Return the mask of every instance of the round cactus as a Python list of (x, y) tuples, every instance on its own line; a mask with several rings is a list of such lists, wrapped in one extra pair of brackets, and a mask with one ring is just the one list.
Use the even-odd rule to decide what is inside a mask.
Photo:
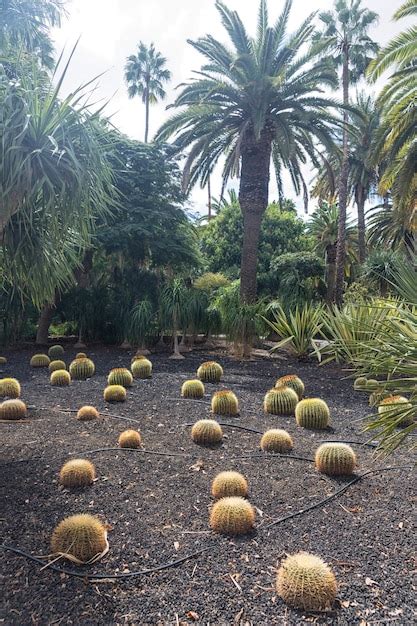
[(87, 563), (103, 553), (107, 548), (107, 535), (105, 527), (98, 518), (89, 514), (78, 514), (64, 519), (58, 525), (53, 532), (51, 540), (51, 546), (53, 554), (69, 555), (70, 558), (79, 564)]
[(21, 389), (20, 384), (18, 380), (13, 378), (4, 378), (0, 380), (0, 398), (8, 397), (9, 398), (15, 399), (20, 397)]
[(368, 402), (370, 407), (374, 407), (380, 405), (381, 401), (391, 396), (392, 395), (390, 392), (381, 390), (376, 390), (378, 391), (375, 391), (370, 394)]
[(48, 367), (50, 373), (51, 373), (58, 370), (66, 370), (66, 364), (64, 361), (60, 360), (53, 360), (55, 361), (51, 361)]
[(118, 442), (120, 447), (125, 448), (131, 448), (135, 449), (140, 447), (141, 443), (141, 436), (139, 432), (135, 430), (130, 429), (122, 432), (119, 437)]
[(379, 389), (380, 385), (378, 381), (374, 379), (368, 379), (366, 383), (366, 390), (369, 391), (376, 391)]
[(86, 353), (82, 352), (77, 352), (75, 356), (75, 359), (83, 359), (88, 358), (88, 355)]
[(64, 464), (60, 471), (59, 481), (65, 488), (79, 488), (89, 486), (94, 482), (95, 476), (95, 467), (90, 461), (83, 459), (73, 459)]
[(368, 381), (366, 377), (357, 377), (354, 381), (354, 382), (353, 386), (355, 390), (358, 390), (363, 391), (367, 389), (367, 385)]
[(31, 367), (36, 368), (41, 368), (48, 367), (50, 363), (50, 361), (49, 357), (45, 354), (36, 354), (31, 357), (30, 363)]
[(297, 375), (291, 374), (290, 375), (286, 375), (279, 378), (276, 383), (275, 387), (288, 387), (292, 389), (296, 392), (299, 399), (303, 398), (305, 387), (303, 382)]
[(25, 403), (18, 399), (12, 399), (3, 401), (0, 405), (0, 420), (20, 420), (26, 418), (27, 414), (27, 408)]
[(64, 348), (60, 345), (54, 345), (49, 348), (48, 353), (49, 357), (53, 360), (58, 359), (64, 355)]
[(198, 399), (203, 398), (205, 391), (204, 384), (198, 379), (194, 380), (188, 380), (183, 383), (181, 389), (181, 396), (185, 398)]
[(130, 371), (126, 368), (115, 368), (110, 371), (107, 381), (109, 385), (121, 385), (126, 388), (131, 386), (133, 382), (133, 377)]
[(152, 365), (151, 361), (145, 358), (141, 358), (137, 357), (133, 362), (132, 360), (131, 369), (134, 379), (149, 379), (152, 375)]
[(263, 434), (260, 442), (260, 446), (263, 451), (273, 453), (285, 453), (289, 451), (293, 448), (293, 441), (291, 437), (288, 432), (282, 429), (270, 429)]
[(3, 356), (0, 356), (0, 365), (4, 365), (7, 364), (7, 358)]
[(310, 399), (304, 399), (297, 404), (295, 411), (296, 421), (299, 426), (309, 429), (324, 429), (328, 426), (330, 418), (330, 412), (326, 402), (318, 398), (312, 398)]
[(86, 380), (94, 375), (95, 371), (95, 366), (93, 361), (87, 358), (81, 357), (83, 358), (77, 358), (70, 363), (69, 370), (72, 380)]
[(99, 413), (98, 411), (95, 407), (87, 405), (82, 407), (78, 410), (76, 418), (80, 421), (89, 421), (100, 418), (99, 417)]
[(121, 385), (109, 385), (104, 389), (103, 396), (105, 401), (110, 403), (114, 402), (124, 402), (126, 399), (126, 388)]
[(223, 471), (216, 476), (213, 481), (211, 490), (213, 497), (217, 499), (227, 497), (235, 496), (246, 497), (248, 493), (248, 483), (244, 476), (238, 472), (234, 471)]
[(223, 435), (222, 429), (220, 425), (217, 421), (208, 419), (203, 419), (196, 422), (192, 427), (191, 436), (195, 443), (203, 445), (211, 445), (216, 444), (222, 441)]
[(210, 527), (216, 532), (223, 534), (235, 536), (247, 534), (254, 528), (255, 520), (255, 512), (253, 507), (247, 500), (242, 497), (232, 496), (234, 497), (225, 497), (220, 499), (213, 505), (210, 516)]
[(356, 466), (356, 455), (349, 445), (342, 443), (324, 443), (318, 447), (315, 456), (315, 466), (319, 472), (332, 476), (352, 475)]
[(61, 387), (70, 385), (71, 379), (70, 373), (65, 370), (57, 370), (52, 372), (50, 379), (51, 385), (56, 386), (61, 386)]
[(323, 610), (331, 606), (336, 596), (337, 590), (337, 585), (335, 577), (328, 565), (319, 557), (304, 552), (288, 556), (283, 562), (277, 574), (276, 588), (279, 596), (290, 606), (307, 611), (318, 611)]
[(227, 415), (234, 416), (239, 414), (239, 405), (238, 400), (235, 394), (231, 391), (226, 390), (222, 390), (214, 393), (212, 397), (211, 404), (211, 409), (214, 414), (223, 415)]
[(214, 361), (208, 361), (201, 364), (197, 370), (197, 374), (198, 378), (204, 382), (211, 383), (219, 383), (223, 375), (223, 370), (222, 366), (218, 363)]
[(264, 409), (266, 413), (277, 415), (292, 415), (299, 400), (297, 393), (292, 389), (288, 387), (276, 387), (267, 392), (264, 398)]
[(393, 419), (398, 418), (405, 410), (407, 413), (399, 423), (400, 426), (407, 426), (413, 424), (414, 418), (411, 411), (408, 414), (408, 410), (410, 410), (414, 407), (405, 397), (397, 395), (391, 395), (381, 401), (378, 407), (378, 413), (381, 415), (387, 415)]

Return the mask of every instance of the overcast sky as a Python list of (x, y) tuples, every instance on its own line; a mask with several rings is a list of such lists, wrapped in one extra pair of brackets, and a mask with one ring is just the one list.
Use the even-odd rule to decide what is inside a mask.
[[(57, 51), (71, 48), (79, 36), (80, 42), (70, 68), (65, 88), (72, 88), (104, 72), (98, 82), (96, 97), (105, 100), (111, 99), (106, 111), (113, 114), (113, 123), (123, 132), (135, 139), (143, 140), (144, 130), (144, 107), (139, 98), (129, 100), (123, 78), (123, 73), (126, 57), (136, 52), (138, 42), (154, 43), (156, 47), (167, 59), (167, 66), (172, 74), (172, 80), (167, 87), (167, 97), (165, 101), (150, 108), (150, 137), (169, 114), (164, 107), (175, 99), (175, 87), (192, 76), (192, 70), (199, 70), (203, 58), (186, 42), (187, 38), (195, 39), (208, 33), (222, 41), (228, 41), (215, 8), (215, 0), (110, 0), (68, 0), (69, 17), (64, 20), (61, 28), (53, 31)], [(407, 20), (392, 23), (391, 18), (403, 0), (363, 0), (363, 4), (380, 15), (378, 25), (371, 32), (371, 36), (382, 45), (408, 24)], [(332, 9), (333, 0), (294, 0), (289, 29), (294, 30), (306, 16), (308, 11)], [(226, 0), (227, 6), (238, 11), (251, 35), (256, 28), (258, 0)], [(206, 213), (207, 192), (198, 188), (192, 192), (193, 209), (197, 212)], [(269, 0), (270, 19), (274, 21), (284, 4), (283, 0)], [(296, 197), (289, 183), (285, 183), (285, 194), (294, 199), (301, 211), (302, 201)], [(221, 181), (218, 175), (213, 177), (212, 186), (213, 197), (219, 195)], [(272, 200), (276, 192), (274, 185), (271, 181), (270, 195)]]

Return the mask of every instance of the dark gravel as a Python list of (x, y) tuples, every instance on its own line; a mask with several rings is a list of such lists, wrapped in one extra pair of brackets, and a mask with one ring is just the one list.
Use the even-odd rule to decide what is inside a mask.
[[(110, 367), (129, 365), (131, 354), (117, 349), (92, 348), (87, 351), (96, 363), (96, 375), (87, 382), (73, 382), (70, 388), (50, 387), (48, 371), (29, 368), (30, 351), (22, 350), (4, 353), (10, 360), (0, 373), (17, 377), (22, 385), (22, 397), (32, 408), (28, 422), (0, 424), (3, 444), (1, 464), (2, 492), (1, 521), (2, 541), (36, 555), (48, 555), (51, 531), (62, 518), (78, 512), (93, 512), (111, 525), (109, 554), (99, 563), (84, 570), (88, 573), (112, 574), (152, 568), (209, 546), (209, 551), (174, 568), (115, 583), (93, 583), (44, 570), (24, 558), (2, 551), (1, 563), (3, 602), (1, 624), (136, 624), (266, 625), (271, 624), (413, 624), (413, 545), (412, 514), (415, 497), (411, 470), (403, 469), (369, 476), (323, 507), (263, 531), (269, 522), (314, 504), (342, 486), (347, 479), (334, 480), (318, 474), (308, 461), (275, 457), (237, 458), (259, 454), (259, 434), (224, 426), (224, 443), (217, 449), (202, 449), (191, 442), (188, 424), (209, 415), (209, 400), (213, 389), (233, 388), (241, 403), (241, 417), (219, 419), (262, 431), (269, 427), (286, 427), (295, 441), (294, 455), (311, 458), (322, 439), (368, 441), (361, 432), (361, 419), (368, 414), (367, 396), (353, 391), (351, 382), (337, 366), (318, 367), (317, 363), (298, 363), (290, 359), (261, 359), (243, 364), (218, 353), (215, 357), (225, 367), (224, 381), (218, 386), (206, 385), (206, 402), (195, 402), (179, 398), (180, 383), (195, 375), (198, 364), (214, 355), (196, 351), (181, 361), (170, 361), (165, 354), (152, 355), (154, 374), (150, 381), (135, 381), (124, 404), (106, 405), (101, 396)], [(321, 556), (333, 567), (340, 587), (333, 611), (306, 616), (287, 607), (274, 591), (276, 570), (283, 555), (305, 549)], [(228, 539), (211, 534), (208, 527), (211, 479), (223, 469), (238, 469), (249, 479), (251, 501), (257, 509), (257, 532), (244, 539)], [(313, 432), (297, 428), (294, 418), (278, 418), (262, 413), (262, 398), (278, 376), (296, 371), (306, 383), (306, 395), (323, 397), (331, 408), (333, 431)], [(69, 492), (58, 487), (57, 476), (62, 463), (72, 455), (89, 458), (95, 463), (99, 481), (85, 491)], [(140, 428), (145, 450), (182, 453), (188, 456), (170, 457), (116, 450), (85, 454), (89, 450), (116, 446), (119, 433), (127, 427)], [(398, 451), (387, 460), (375, 458), (372, 448), (355, 445), (361, 472), (382, 466), (412, 464), (409, 454)], [(94, 404), (105, 418), (83, 424), (61, 409), (77, 409), (84, 404)], [(106, 413), (124, 416), (133, 422), (107, 417)], [(64, 358), (69, 362), (76, 351), (68, 350)]]

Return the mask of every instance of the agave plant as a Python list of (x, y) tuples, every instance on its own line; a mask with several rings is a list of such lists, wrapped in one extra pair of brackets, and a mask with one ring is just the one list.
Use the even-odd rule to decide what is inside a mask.
[(315, 349), (314, 339), (318, 337), (322, 324), (323, 307), (310, 304), (306, 304), (302, 307), (298, 306), (287, 314), (280, 303), (273, 302), (269, 305), (268, 310), (273, 320), (263, 317), (268, 326), (276, 333), (280, 340), (273, 348), (273, 351), (285, 346), (288, 350), (298, 357), (305, 357), (311, 349)]

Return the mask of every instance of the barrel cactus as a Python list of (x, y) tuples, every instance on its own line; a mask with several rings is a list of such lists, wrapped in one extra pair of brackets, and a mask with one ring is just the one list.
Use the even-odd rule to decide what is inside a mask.
[(381, 402), (383, 400), (391, 396), (392, 395), (390, 392), (382, 390), (378, 390), (376, 391), (375, 391), (370, 394), (368, 402), (370, 407), (374, 407), (378, 406)]
[(80, 564), (85, 564), (102, 554), (108, 548), (106, 528), (98, 518), (89, 514), (78, 514), (66, 518), (60, 522), (53, 532), (51, 540), (51, 548), (53, 554), (67, 556), (73, 562)]
[(201, 364), (197, 370), (197, 374), (198, 378), (204, 382), (211, 383), (219, 383), (223, 375), (223, 370), (222, 366), (218, 363), (214, 361), (208, 361)]
[(288, 387), (276, 387), (267, 392), (264, 398), (264, 409), (266, 413), (277, 415), (292, 415), (299, 400), (297, 393), (292, 389)]
[(4, 365), (7, 364), (7, 358), (3, 356), (0, 356), (0, 365)]
[(143, 357), (144, 358), (137, 358), (132, 362), (131, 367), (132, 374), (135, 379), (149, 379), (152, 375), (152, 365), (151, 361)]
[(293, 447), (293, 441), (291, 437), (288, 432), (282, 429), (270, 429), (263, 434), (260, 442), (260, 446), (263, 451), (271, 453), (286, 453), (290, 451)]
[(140, 447), (141, 443), (141, 436), (138, 431), (129, 429), (130, 430), (123, 431), (120, 435), (118, 441), (120, 447), (125, 448), (131, 448), (135, 449)]
[(75, 357), (75, 359), (83, 359), (88, 358), (88, 355), (86, 353), (82, 352), (78, 352)]
[(205, 391), (204, 384), (198, 379), (194, 379), (192, 380), (188, 380), (183, 383), (181, 389), (181, 396), (185, 398), (196, 399), (203, 398)]
[(86, 380), (94, 375), (95, 371), (95, 366), (93, 361), (87, 358), (83, 357), (81, 358), (77, 358), (70, 363), (69, 370), (72, 380)]
[(203, 445), (213, 445), (222, 441), (223, 435), (222, 429), (220, 425), (216, 420), (207, 419), (203, 419), (196, 422), (192, 427), (191, 436), (195, 443)]
[(95, 479), (95, 467), (90, 461), (83, 459), (72, 459), (64, 464), (60, 471), (59, 480), (60, 484), (67, 488), (79, 488), (91, 485)]
[(279, 596), (290, 606), (307, 611), (321, 611), (331, 606), (335, 599), (337, 591), (337, 585), (335, 577), (329, 566), (319, 557), (305, 552), (301, 552), (297, 554), (288, 556), (283, 562), (277, 574), (276, 588)]
[(90, 421), (99, 418), (99, 414), (98, 410), (94, 407), (93, 406), (85, 405), (78, 410), (77, 415), (77, 419), (80, 421)]
[(45, 354), (36, 354), (31, 357), (30, 363), (31, 367), (36, 368), (45, 368), (49, 366), (50, 362), (50, 361), (49, 357)]
[(380, 384), (377, 380), (373, 379), (368, 379), (366, 383), (366, 390), (371, 392), (374, 391), (378, 390), (380, 388)]
[(354, 471), (357, 463), (355, 453), (348, 444), (334, 442), (336, 443), (324, 443), (317, 448), (315, 456), (315, 465), (317, 470), (322, 473), (332, 476), (336, 476), (351, 475)]
[(69, 386), (71, 381), (71, 377), (69, 373), (65, 370), (57, 370), (51, 373), (50, 379), (51, 385), (56, 386), (64, 387), (65, 386)]
[(312, 398), (310, 399), (305, 399), (299, 402), (295, 410), (296, 421), (299, 426), (309, 429), (325, 429), (329, 424), (330, 416), (330, 412), (326, 402), (318, 398)]
[(214, 393), (212, 397), (211, 404), (211, 409), (214, 414), (235, 416), (239, 414), (239, 405), (238, 400), (235, 394), (231, 391), (226, 390), (222, 390)]
[(231, 497), (225, 497), (220, 499), (213, 505), (210, 516), (210, 527), (216, 532), (227, 535), (235, 536), (247, 534), (254, 528), (255, 522), (255, 511), (253, 507), (244, 497), (233, 496)]
[(0, 420), (20, 420), (26, 418), (27, 414), (27, 409), (26, 404), (22, 401), (18, 399), (12, 399), (3, 401), (0, 405)]
[(115, 368), (110, 371), (107, 381), (109, 385), (121, 385), (126, 388), (131, 386), (133, 382), (133, 377), (130, 371), (126, 368)]
[(357, 377), (354, 381), (354, 382), (353, 386), (355, 390), (363, 391), (367, 390), (367, 386), (368, 380), (366, 377), (360, 376), (362, 377)]
[(0, 398), (9, 397), (7, 398), (15, 399), (20, 397), (21, 389), (20, 384), (18, 380), (14, 378), (4, 378), (0, 380)]
[(406, 397), (398, 395), (391, 395), (381, 401), (378, 407), (378, 413), (381, 415), (386, 415), (395, 419), (402, 415), (403, 416), (397, 425), (404, 426), (412, 425), (414, 421), (413, 410), (412, 412), (413, 406)]
[(217, 499), (227, 497), (235, 496), (246, 497), (248, 493), (248, 483), (244, 476), (238, 472), (234, 471), (222, 471), (213, 479), (211, 490), (213, 497)]
[(109, 385), (104, 389), (103, 396), (105, 401), (110, 403), (123, 402), (125, 401), (127, 396), (125, 387), (121, 385)]
[(289, 374), (291, 375), (286, 375), (279, 378), (276, 383), (275, 387), (288, 387), (292, 389), (296, 392), (299, 399), (303, 397), (305, 391), (305, 387), (303, 382), (298, 376), (294, 374)]
[(64, 355), (64, 348), (60, 345), (54, 345), (49, 348), (48, 353), (49, 357), (53, 360), (58, 359)]
[(55, 361), (51, 361), (48, 367), (50, 373), (51, 373), (58, 370), (66, 370), (66, 364), (64, 361), (60, 360), (53, 360)]

